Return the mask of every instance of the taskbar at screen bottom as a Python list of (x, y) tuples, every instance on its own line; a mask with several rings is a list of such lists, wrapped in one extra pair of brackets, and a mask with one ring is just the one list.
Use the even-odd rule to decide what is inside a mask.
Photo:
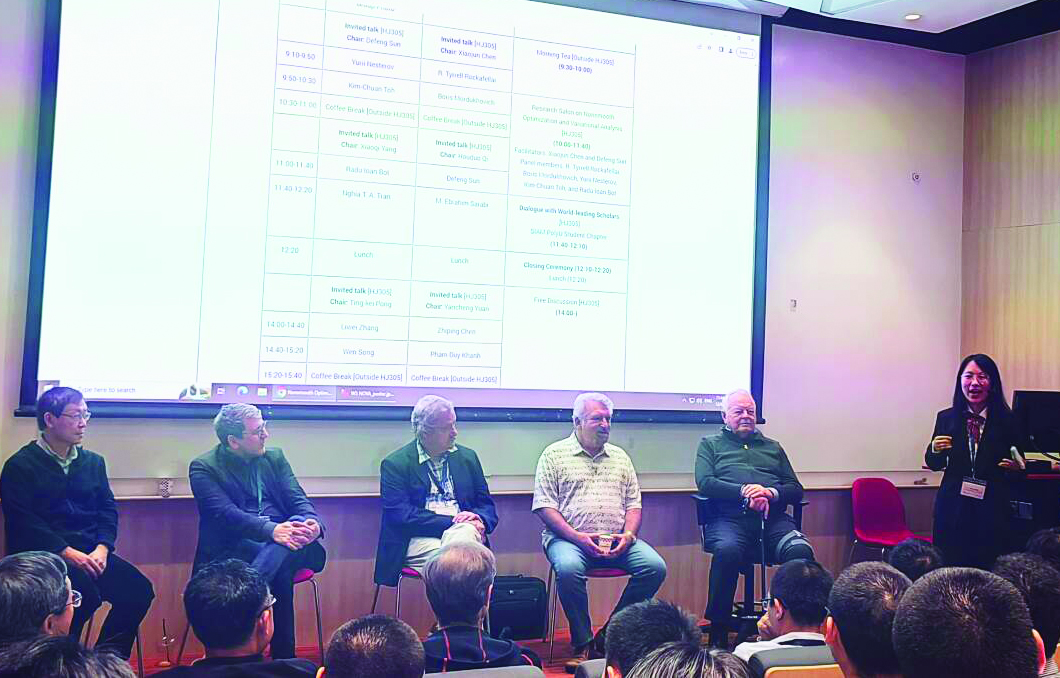
[[(126, 383), (112, 384), (63, 382), (58, 380), (40, 380), (38, 384), (38, 393), (59, 385), (77, 388), (88, 401), (105, 401), (176, 403), (187, 402), (224, 404), (229, 403), (249, 403), (259, 405), (412, 406), (424, 395), (431, 394), (448, 398), (458, 407), (481, 408), (571, 408), (580, 390), (535, 390), (484, 388), (381, 387), (377, 386), (237, 383), (187, 384), (180, 386), (153, 382), (149, 384)], [(604, 391), (614, 402), (616, 409), (629, 410), (657, 410), (702, 412), (721, 411), (724, 394), (712, 393), (658, 393), (613, 391)]]

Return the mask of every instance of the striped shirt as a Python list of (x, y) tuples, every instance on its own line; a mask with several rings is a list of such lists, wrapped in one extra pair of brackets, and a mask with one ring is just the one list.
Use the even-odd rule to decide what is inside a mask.
[[(571, 527), (579, 532), (617, 534), (623, 532), (627, 510), (641, 508), (641, 495), (637, 476), (630, 457), (619, 447), (608, 443), (594, 456), (587, 453), (573, 433), (569, 437), (549, 445), (542, 454), (537, 465), (532, 510), (551, 508), (557, 510)], [(546, 546), (555, 535), (545, 527), (542, 541)]]

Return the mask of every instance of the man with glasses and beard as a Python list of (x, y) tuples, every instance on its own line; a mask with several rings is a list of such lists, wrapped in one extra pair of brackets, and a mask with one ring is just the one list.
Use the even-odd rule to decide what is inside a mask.
[(73, 589), (81, 592), (84, 601), (74, 612), (69, 631), (79, 637), (83, 626), (105, 599), (112, 607), (101, 629), (97, 644), (128, 659), (139, 626), (155, 597), (151, 582), (134, 566), (115, 554), (118, 525), (117, 507), (109, 482), (103, 457), (82, 447), (81, 443), (91, 415), (81, 393), (73, 388), (54, 387), (42, 394), (37, 401), (38, 438), (23, 447), (7, 460), (0, 475), (0, 495), (2, 499), (8, 552), (45, 551), (56, 554), (65, 561)]
[(277, 599), (274, 611), (275, 632), (271, 642), (271, 655), (274, 660), (295, 657), (295, 640), (293, 594), (293, 574), (306, 567), (318, 573), (325, 566), (326, 554), (319, 540), (324, 529), (313, 505), (298, 482), (281, 449), (264, 446), (269, 436), (260, 411), (250, 404), (230, 404), (222, 407), (213, 424), (220, 444), (191, 462), (189, 472), (191, 486), (199, 511), (199, 537), (194, 569), (217, 560), (235, 558), (247, 562), (262, 575)]

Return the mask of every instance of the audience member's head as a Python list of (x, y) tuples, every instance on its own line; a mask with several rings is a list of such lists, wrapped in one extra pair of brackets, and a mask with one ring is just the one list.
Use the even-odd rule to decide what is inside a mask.
[(1060, 571), (1060, 527), (1053, 527), (1038, 531), (1031, 536), (1028, 541), (1026, 547), (1027, 552), (1041, 556)]
[(780, 635), (796, 631), (818, 631), (825, 620), (829, 594), (833, 585), (833, 579), (830, 573), (815, 561), (798, 559), (783, 563), (774, 575), (771, 586), (773, 601), (768, 610), (772, 626)]
[(730, 653), (725, 651), (701, 647), (699, 643), (671, 642), (654, 649), (633, 666), (626, 678), (751, 678), (750, 671), (744, 662)]
[(60, 420), (70, 405), (79, 406), (84, 400), (81, 391), (68, 387), (57, 386), (49, 389), (39, 396), (36, 406), (36, 415), (39, 431), (46, 431)]
[(67, 566), (60, 557), (52, 553), (40, 551), (29, 551), (10, 555), (0, 560), (0, 642), (7, 642), (40, 634), (55, 635), (66, 635), (69, 631), (75, 608), (80, 602), (80, 594), (74, 595), (67, 574)]
[(69, 635), (40, 636), (6, 646), (0, 653), (0, 678), (134, 678), (135, 674), (128, 663), (116, 655), (83, 647), (76, 638)]
[(334, 632), (327, 649), (324, 664), (324, 675), (328, 678), (422, 678), (425, 668), (425, 660), (423, 647), (414, 630), (403, 621), (379, 614), (374, 614), (349, 621)]
[(875, 561), (858, 563), (849, 567), (837, 577), (831, 591), (828, 604), (830, 615), (825, 625), (826, 641), (847, 678), (854, 676), (868, 678), (900, 674), (899, 664), (892, 645), (892, 625), (900, 601), (911, 584), (908, 577), (893, 567), (881, 562)]
[(912, 585), (900, 602), (893, 626), (894, 646), (905, 678), (967, 678), (971, 676), (989, 676), (993, 678), (1035, 678), (1045, 660), (1040, 637), (1033, 629), (1028, 608), (1019, 592), (1011, 583), (992, 573), (972, 568), (941, 568), (926, 575)]
[(995, 562), (993, 572), (1013, 584), (1023, 597), (1028, 606), (1033, 626), (1040, 636), (1043, 644), (1046, 657), (1051, 658), (1055, 654), (1060, 637), (1060, 573), (1039, 555), (1026, 553), (1015, 553), (1002, 556)]
[(606, 670), (605, 678), (619, 678), (628, 674), (636, 662), (665, 643), (674, 642), (698, 643), (702, 635), (694, 619), (680, 608), (672, 603), (654, 599), (650, 599), (629, 606), (614, 615), (606, 627), (605, 644)]
[(261, 575), (247, 563), (236, 559), (229, 559), (209, 564), (198, 571), (187, 584), (183, 597), (187, 618), (196, 635), (206, 648), (208, 655), (251, 655), (261, 653), (268, 644), (273, 634), (272, 604), (276, 603)]
[(923, 540), (911, 537), (895, 545), (889, 553), (886, 561), (915, 582), (926, 573), (939, 568), (943, 566), (942, 554), (934, 545)]
[(427, 597), (439, 624), (443, 628), (454, 624), (478, 626), (485, 614), (496, 573), (496, 560), (490, 549), (476, 542), (454, 542), (439, 549), (426, 563), (423, 570), (423, 576)]

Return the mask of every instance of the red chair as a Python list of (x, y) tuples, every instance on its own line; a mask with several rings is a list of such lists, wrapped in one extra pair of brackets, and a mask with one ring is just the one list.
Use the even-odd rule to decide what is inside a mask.
[[(394, 617), (400, 619), (401, 597), (401, 584), (403, 579), (408, 578), (422, 580), (421, 574), (415, 569), (408, 567), (403, 567), (398, 576), (396, 587), (396, 596)], [(376, 610), (381, 584), (376, 584), (371, 611), (373, 615)]]
[(888, 549), (911, 537), (931, 542), (931, 538), (915, 535), (907, 526), (903, 501), (895, 485), (885, 478), (859, 478), (854, 481), (851, 488), (853, 523), (855, 536), (848, 559), (848, 563), (852, 562), (855, 549), (860, 545), (881, 549), (881, 558), (885, 556)]
[[(553, 587), (555, 571), (550, 567), (546, 589), (546, 596), (550, 610), (550, 622), (548, 626), (548, 637), (542, 640), (549, 640), (549, 662), (553, 662), (554, 652), (555, 626), (556, 612), (560, 604), (558, 600), (558, 581), (556, 582), (557, 586)], [(628, 572), (615, 568), (590, 568), (585, 573), (587, 578), (614, 578), (631, 576)]]

